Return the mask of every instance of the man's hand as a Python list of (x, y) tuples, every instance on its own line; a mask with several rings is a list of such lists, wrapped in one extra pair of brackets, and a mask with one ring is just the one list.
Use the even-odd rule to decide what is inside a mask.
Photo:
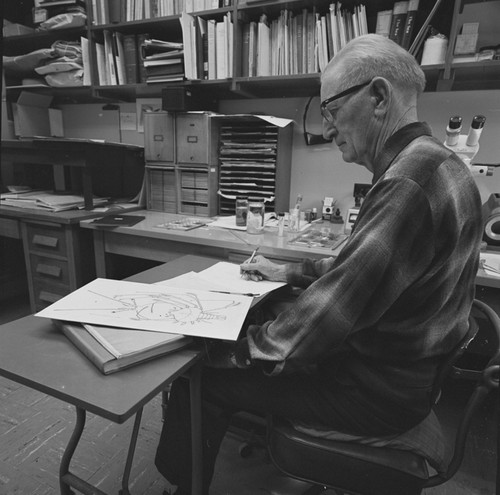
[(286, 277), (285, 266), (269, 261), (264, 257), (259, 255), (254, 258), (251, 264), (248, 259), (240, 265), (240, 270), (242, 278), (246, 280), (260, 281), (264, 279), (267, 280), (279, 282), (286, 282)]

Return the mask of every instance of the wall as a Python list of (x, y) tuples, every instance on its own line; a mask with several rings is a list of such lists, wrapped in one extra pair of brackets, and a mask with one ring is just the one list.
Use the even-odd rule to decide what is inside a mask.
[[(323, 197), (333, 196), (343, 212), (353, 204), (352, 192), (354, 183), (371, 183), (371, 175), (366, 169), (355, 164), (344, 163), (340, 153), (333, 144), (317, 146), (306, 146), (303, 138), (302, 117), (308, 98), (226, 100), (220, 102), (220, 113), (257, 113), (268, 114), (291, 119), (295, 122), (292, 159), (291, 196), (292, 204), (299, 193), (303, 195), (303, 208), (317, 207), (320, 212)], [(458, 114), (464, 118), (464, 132), (468, 132), (468, 127), (473, 115), (480, 113), (485, 115), (487, 119), (480, 141), (480, 150), (473, 162), (480, 163), (500, 163), (500, 90), (483, 91), (424, 93), (419, 102), (419, 117), (430, 124), (436, 137), (444, 142), (446, 125), (450, 116)], [(72, 123), (73, 137), (81, 137), (90, 132), (88, 137), (122, 141), (133, 144), (143, 144), (143, 134), (138, 132), (130, 122), (136, 111), (136, 105), (132, 103), (120, 104), (118, 109), (103, 110), (103, 106), (98, 104), (84, 105), (67, 105), (62, 107), (64, 120)], [(500, 167), (492, 177), (478, 177), (477, 181), (484, 203), (492, 192), (500, 192)], [(321, 123), (318, 98), (315, 98), (310, 106), (306, 125), (309, 132), (321, 133)], [(75, 128), (81, 122), (89, 122), (93, 125), (87, 130)], [(113, 121), (112, 126), (106, 124)], [(130, 117), (124, 120), (124, 116)]]
[[(267, 113), (289, 118), (295, 121), (292, 167), (291, 195), (292, 201), (300, 192), (303, 196), (303, 203), (305, 208), (321, 206), (321, 201), (324, 196), (334, 196), (343, 212), (353, 204), (352, 192), (354, 182), (371, 183), (371, 175), (366, 169), (360, 166), (343, 162), (341, 154), (333, 144), (306, 147), (302, 133), (302, 115), (307, 99), (291, 99), (240, 100), (221, 102), (220, 111), (226, 113), (252, 112)], [(446, 125), (450, 116), (460, 114), (464, 123), (464, 133), (468, 133), (468, 128), (474, 114), (482, 113), (488, 118), (480, 140), (480, 150), (472, 163), (500, 163), (500, 90), (483, 91), (423, 93), (418, 106), (419, 118), (429, 123), (436, 137), (444, 142)], [(484, 202), (492, 192), (500, 192), (500, 167), (492, 177), (478, 177), (476, 181)], [(306, 126), (309, 132), (321, 133), (321, 124), (318, 99), (315, 98), (309, 109)]]

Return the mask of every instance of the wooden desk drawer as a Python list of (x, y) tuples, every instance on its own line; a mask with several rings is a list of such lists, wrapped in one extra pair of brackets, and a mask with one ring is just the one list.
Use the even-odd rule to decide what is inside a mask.
[(55, 281), (69, 286), (70, 279), (69, 274), (69, 266), (67, 261), (49, 258), (33, 254), (30, 255), (33, 276), (42, 280)]
[(67, 257), (67, 252), (66, 239), (64, 227), (46, 225), (28, 224), (26, 226), (28, 245), (30, 252), (40, 252), (61, 255), (59, 256)]
[(40, 280), (35, 279), (33, 282), (35, 305), (37, 311), (42, 309), (52, 304), (70, 292), (70, 288), (54, 283), (47, 283), (46, 281)]

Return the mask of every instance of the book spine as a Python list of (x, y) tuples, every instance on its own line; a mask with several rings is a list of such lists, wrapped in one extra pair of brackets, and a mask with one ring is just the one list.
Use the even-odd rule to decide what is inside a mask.
[(112, 23), (120, 23), (121, 21), (121, 11), (122, 9), (120, 0), (107, 0), (108, 2), (109, 22)]
[(136, 35), (132, 34), (124, 35), (123, 39), (125, 70), (125, 76), (127, 84), (136, 84), (138, 81), (138, 66), (139, 62), (137, 52)]
[(413, 33), (418, 12), (419, 0), (410, 0), (405, 24), (403, 34), (401, 46), (407, 50), (409, 49), (412, 39)]
[(403, 37), (404, 27), (405, 26), (408, 9), (409, 1), (403, 1), (399, 2), (396, 2), (394, 6), (389, 37), (392, 40), (400, 45), (401, 45)]
[(392, 19), (392, 15), (393, 15), (391, 10), (385, 10), (377, 12), (376, 28), (375, 33), (388, 38), (390, 33), (391, 23)]

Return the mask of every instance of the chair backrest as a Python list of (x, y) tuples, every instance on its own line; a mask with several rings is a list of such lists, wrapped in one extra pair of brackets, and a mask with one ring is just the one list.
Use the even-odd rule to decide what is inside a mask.
[[(466, 379), (475, 381), (475, 388), (465, 407), (457, 429), (452, 457), (448, 465), (447, 471), (430, 477), (425, 484), (425, 487), (432, 487), (443, 483), (453, 477), (461, 465), (464, 455), (467, 437), (473, 417), (491, 390), (499, 387), (500, 367), (500, 318), (493, 309), (481, 301), (474, 300), (470, 320), (471, 324), (468, 334), (454, 354), (445, 364), (446, 370), (443, 366), (442, 374), (459, 379)], [(493, 349), (493, 355), (482, 369), (472, 369), (460, 367), (456, 359), (463, 355), (467, 347), (473, 338), (482, 334), (481, 327), (478, 323), (477, 319), (485, 316), (491, 333), (487, 336)]]

